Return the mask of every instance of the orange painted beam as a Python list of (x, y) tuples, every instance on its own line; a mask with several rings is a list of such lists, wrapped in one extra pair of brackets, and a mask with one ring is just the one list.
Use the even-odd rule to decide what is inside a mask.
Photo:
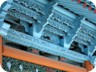
[(56, 61), (45, 57), (30, 53), (23, 51), (13, 48), (7, 46), (3, 46), (4, 50), (3, 51), (3, 56), (5, 56), (13, 58), (24, 61), (37, 64), (44, 66), (50, 67), (53, 68), (64, 71), (73, 72), (87, 72), (85, 68), (78, 67), (73, 65), (62, 62)]
[(91, 71), (94, 67), (89, 61), (85, 61), (84, 66), (87, 70), (87, 71)]
[(2, 48), (3, 50), (2, 41), (2, 37), (0, 35), (0, 65), (2, 65)]
[(80, 0), (76, 1), (79, 3), (82, 1)]

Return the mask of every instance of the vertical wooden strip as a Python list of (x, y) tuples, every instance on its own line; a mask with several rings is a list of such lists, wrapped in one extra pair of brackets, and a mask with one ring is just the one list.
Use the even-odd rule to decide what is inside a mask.
[(2, 65), (2, 46), (3, 48), (2, 43), (2, 37), (0, 35), (0, 65)]

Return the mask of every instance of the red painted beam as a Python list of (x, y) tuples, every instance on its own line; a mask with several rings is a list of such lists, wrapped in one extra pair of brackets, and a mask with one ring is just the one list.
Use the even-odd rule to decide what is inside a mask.
[(93, 7), (89, 6), (89, 10), (92, 10), (92, 8)]
[(87, 4), (86, 5), (86, 1), (83, 5), (84, 8), (86, 8)]
[(94, 11), (95, 15), (96, 13), (96, 8)]
[(79, 3), (81, 3), (81, 0), (76, 1)]
[(3, 46), (4, 50), (3, 51), (3, 56), (5, 56), (13, 58), (24, 61), (37, 64), (44, 66), (51, 67), (49, 68), (54, 68), (59, 70), (71, 72), (87, 72), (85, 68), (79, 67), (73, 65), (58, 61), (53, 60), (42, 56), (30, 53), (23, 51), (13, 48), (7, 47), (8, 46)]

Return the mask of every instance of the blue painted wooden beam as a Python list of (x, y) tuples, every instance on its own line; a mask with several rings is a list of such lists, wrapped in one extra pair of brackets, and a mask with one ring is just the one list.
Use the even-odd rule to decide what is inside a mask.
[(57, 45), (55, 45), (51, 43), (47, 42), (43, 40), (41, 40), (37, 38), (35, 38), (31, 36), (25, 34), (14, 30), (12, 29), (11, 28), (8, 32), (8, 35), (6, 36), (4, 36), (4, 38), (11, 41), (25, 46), (35, 48), (41, 51), (53, 54), (58, 56), (65, 57), (72, 60), (83, 63), (85, 61), (90, 59), (85, 55), (75, 52), (70, 50), (66, 51), (65, 48), (61, 47)]
[(7, 31), (8, 31), (10, 27), (11, 26), (3, 22), (5, 17), (7, 14), (8, 9), (12, 6), (12, 4), (13, 0), (9, 0), (5, 1), (1, 6), (0, 11), (0, 34), (3, 36), (7, 35)]
[(89, 56), (93, 56), (93, 55), (96, 50), (96, 39), (95, 38), (91, 40), (91, 44), (88, 45), (87, 49), (85, 49), (85, 53)]
[(12, 6), (12, 4), (13, 0), (9, 0), (5, 1), (1, 6), (0, 11), (0, 21), (3, 21), (5, 17), (7, 14), (8, 9)]
[(69, 49), (72, 43), (77, 35), (77, 32), (80, 30), (81, 26), (81, 21), (85, 18), (83, 17), (78, 17), (80, 18), (76, 18), (72, 23), (74, 27), (74, 28), (69, 31), (67, 35), (65, 35), (64, 40), (64, 48)]

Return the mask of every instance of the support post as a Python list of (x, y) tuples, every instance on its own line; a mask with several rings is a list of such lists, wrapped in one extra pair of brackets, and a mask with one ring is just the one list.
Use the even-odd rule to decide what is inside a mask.
[(86, 19), (82, 16), (81, 17), (77, 17), (73, 22), (74, 28), (73, 29), (69, 31), (67, 35), (65, 35), (64, 42), (64, 48), (69, 49), (72, 43), (77, 35), (77, 32), (81, 29), (81, 25), (82, 23), (80, 22)]
[(2, 65), (2, 48), (3, 50), (2, 41), (2, 37), (0, 35), (0, 65)]

